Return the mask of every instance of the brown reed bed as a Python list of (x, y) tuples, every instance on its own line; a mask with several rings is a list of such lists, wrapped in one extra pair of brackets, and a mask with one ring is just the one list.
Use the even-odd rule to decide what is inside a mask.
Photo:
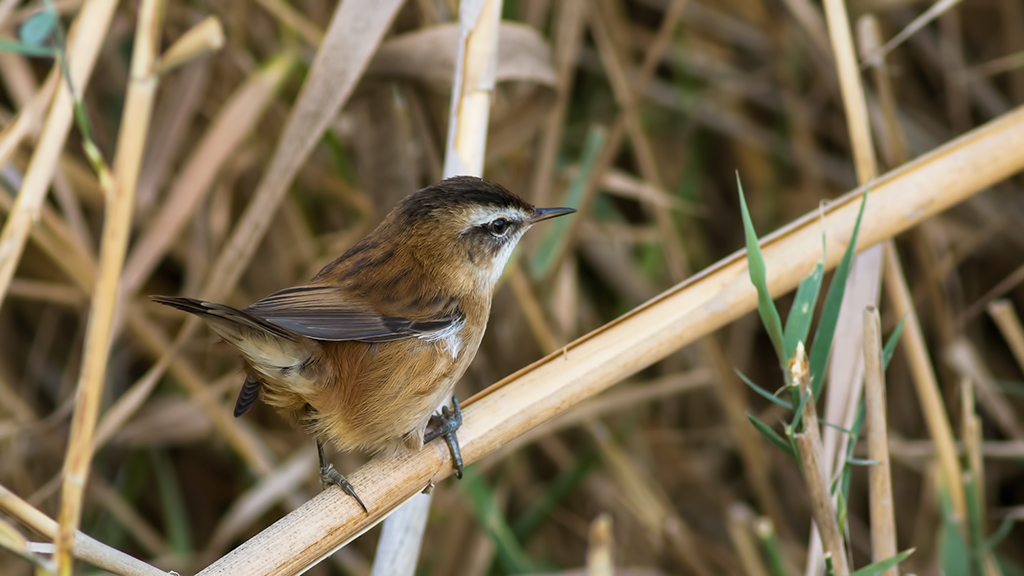
[[(1024, 574), (1024, 532), (1013, 523), (1024, 511), (1023, 289), (1024, 7), (1018, 0), (925, 3), (911, 0), (724, 0), (505, 0), (483, 173), (540, 205), (569, 204), (582, 210), (567, 224), (527, 240), (506, 272), (480, 353), (456, 392), (465, 402), (464, 454), (473, 464), (462, 481), (448, 480), (447, 453), (439, 448), (366, 464), (360, 455), (331, 455), (372, 504), (369, 517), (333, 491), (320, 494), (312, 442), (262, 405), (239, 421), (229, 415), (241, 378), (238, 360), (205, 329), (147, 303), (148, 293), (181, 294), (241, 305), (305, 279), (367, 232), (399, 198), (443, 175), (459, 3), (440, 0), (169, 3), (96, 0), (44, 3), (0, 0), (0, 49), (0, 57), (0, 574), (29, 574), (54, 556), (26, 542), (55, 542), (58, 555), (76, 555), (75, 571), (255, 573), (255, 561), (269, 573), (292, 573), (349, 541), (310, 573), (370, 574), (381, 515), (436, 480), (417, 572), (424, 574), (800, 574), (827, 565), (813, 534), (823, 534), (834, 574), (848, 574), (900, 551), (915, 550), (896, 570), (906, 574)], [(736, 174), (741, 177), (752, 225), (763, 234), (764, 291), (777, 299), (781, 323), (802, 317), (812, 379), (781, 369), (783, 346), (757, 318), (758, 297), (747, 264)], [(843, 312), (825, 294), (867, 196)], [(822, 259), (822, 296), (811, 301), (792, 292)], [(818, 363), (812, 344), (835, 322), (829, 366)], [(744, 377), (779, 395), (769, 400), (743, 384)]]

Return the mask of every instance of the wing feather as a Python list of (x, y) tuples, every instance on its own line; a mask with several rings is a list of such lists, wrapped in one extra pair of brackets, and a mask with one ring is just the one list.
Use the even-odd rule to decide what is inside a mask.
[(311, 285), (289, 288), (271, 295), (253, 304), (244, 311), (279, 327), (316, 340), (342, 341), (383, 342), (423, 336), (449, 327), (463, 317), (457, 310), (437, 313), (433, 318), (412, 319), (382, 314), (333, 286), (321, 286)]

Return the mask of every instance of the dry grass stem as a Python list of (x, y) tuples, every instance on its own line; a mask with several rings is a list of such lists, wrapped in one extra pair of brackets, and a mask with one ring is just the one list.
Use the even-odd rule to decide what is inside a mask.
[(612, 517), (605, 512), (594, 519), (590, 526), (589, 537), (589, 545), (586, 562), (586, 572), (588, 576), (612, 576), (616, 573), (614, 561), (614, 541), (612, 529)]
[(961, 339), (954, 342), (947, 352), (946, 360), (959, 374), (963, 378), (969, 379), (974, 385), (975, 394), (982, 407), (1006, 436), (1015, 440), (1024, 440), (1024, 424), (1020, 423), (1002, 391), (998, 387), (991, 373), (981, 360), (978, 351), (966, 340)]
[[(211, 273), (204, 284), (201, 297), (207, 300), (220, 301), (236, 283), (251, 259), (296, 174), (341, 106), (346, 101), (390, 24), (400, 4), (399, 0), (348, 0), (338, 6), (331, 21), (272, 157), (247, 207), (235, 226), (233, 232), (210, 269)], [(190, 317), (183, 332), (187, 334), (194, 330), (200, 320)]]
[(866, 103), (857, 60), (857, 52), (854, 46), (847, 10), (844, 0), (823, 0), (829, 34), (837, 68), (853, 153), (858, 182), (863, 185), (874, 179), (879, 172), (872, 142)]
[(160, 57), (155, 69), (155, 74), (162, 75), (190, 61), (216, 51), (223, 47), (225, 40), (223, 28), (218, 18), (211, 16), (206, 18), (191, 28), (169, 47)]
[[(836, 512), (829, 490), (829, 482), (826, 472), (820, 437), (815, 428), (809, 427), (805, 432), (794, 435), (807, 487), (807, 492), (812, 508), (812, 515), (820, 538), (825, 557), (831, 557), (836, 576), (845, 576), (849, 574), (846, 557), (845, 545), (836, 521)], [(808, 565), (808, 570), (819, 571), (820, 567)]]
[(114, 321), (119, 305), (119, 282), (131, 228), (135, 190), (158, 83), (154, 69), (157, 59), (164, 6), (162, 0), (144, 0), (141, 5), (134, 43), (124, 117), (118, 137), (118, 151), (114, 166), (113, 188), (106, 191), (107, 199), (97, 279), (89, 315), (82, 366), (77, 388), (76, 403), (69, 434), (62, 487), (58, 534), (55, 540), (55, 556), (58, 574), (65, 576), (72, 574), (72, 549), (82, 514), (82, 501), (94, 451), (93, 442), (111, 346)]
[(482, 175), (485, 155), (492, 94), (494, 88), (498, 46), (498, 32), (502, 4), (501, 0), (473, 0), (461, 4), (459, 12), (460, 28), (460, 42), (455, 66), (443, 176), (447, 177), (461, 174)]
[(1011, 302), (1007, 300), (999, 300), (991, 303), (988, 307), (988, 312), (996, 323), (1013, 354), (1021, 371), (1024, 371), (1024, 330)]
[(67, 78), (63, 78), (58, 82), (55, 95), (21, 189), (0, 233), (0, 303), (3, 302), (31, 229), (40, 212), (60, 154), (71, 126), (73, 101), (72, 88), (79, 94), (85, 90), (104, 37), (117, 3), (112, 0), (89, 0), (84, 6), (69, 33), (67, 49), (69, 74), (72, 87), (68, 87)]
[(960, 468), (950, 421), (940, 394), (940, 390), (933, 366), (927, 350), (922, 329), (911, 298), (910, 291), (900, 265), (898, 253), (891, 247), (887, 247), (885, 262), (886, 291), (896, 317), (906, 318), (899, 348), (907, 356), (918, 401), (932, 440), (936, 447), (943, 486), (947, 489), (950, 496), (954, 513), (961, 519), (966, 518), (966, 508)]
[(713, 573), (705, 560), (701, 549), (696, 542), (692, 529), (675, 513), (663, 492), (653, 485), (649, 476), (641, 473), (636, 463), (632, 462), (618, 445), (612, 440), (606, 426), (591, 422), (589, 430), (596, 441), (617, 485), (616, 493), (623, 501), (626, 507), (646, 530), (650, 538), (656, 542), (666, 538), (679, 564), (700, 576), (709, 576)]
[[(811, 505), (815, 529), (811, 538), (820, 537), (821, 549), (826, 558), (831, 558), (836, 576), (849, 575), (845, 543), (837, 522), (836, 507), (830, 490), (831, 480), (820, 433), (820, 426), (816, 411), (816, 402), (810, 384), (809, 360), (801, 341), (793, 357), (789, 361), (790, 385), (797, 388), (801, 396), (805, 397), (799, 429), (792, 431)], [(820, 572), (821, 561), (813, 551), (808, 559), (807, 572), (813, 574)]]
[[(962, 415), (961, 424), (961, 436), (965, 450), (970, 481), (968, 485), (971, 493), (968, 497), (972, 497), (977, 500), (978, 508), (978, 522), (983, 535), (987, 533), (988, 525), (985, 504), (987, 500), (985, 488), (985, 479), (982, 446), (983, 442), (981, 421), (975, 410), (975, 393), (973, 383), (968, 379), (963, 379), (960, 386)], [(1001, 572), (998, 567), (995, 555), (989, 549), (982, 554), (981, 561), (983, 576), (999, 576)]]
[[(875, 462), (868, 470), (869, 484), (872, 560), (876, 562), (895, 556), (897, 552), (896, 531), (893, 493), (889, 459), (885, 380), (882, 358), (882, 340), (880, 316), (877, 309), (869, 308), (863, 311), (864, 334), (863, 340), (865, 375), (864, 393), (865, 397), (865, 422), (868, 445), (868, 458)], [(898, 576), (899, 569), (895, 567), (883, 572), (883, 576)]]
[(140, 237), (134, 244), (125, 266), (120, 288), (127, 294), (134, 294), (148, 277), (179, 236), (200, 203), (212, 191), (215, 178), (229, 158), (235, 153), (263, 115), (294, 65), (294, 59), (281, 55), (249, 78), (221, 108), (217, 116), (179, 172), (168, 191), (161, 210), (151, 220)]
[(542, 206), (549, 205), (552, 201), (551, 187), (555, 163), (562, 139), (565, 116), (568, 110), (584, 27), (584, 18), (588, 3), (583, 0), (564, 0), (558, 2), (555, 17), (555, 26), (553, 56), (557, 79), (557, 89), (556, 100), (540, 133), (536, 163), (534, 167), (531, 186), (536, 204)]
[[(648, 47), (638, 72), (631, 80), (633, 94), (642, 94), (646, 92), (651, 81), (656, 67), (668, 47), (688, 0), (672, 0), (664, 14), (655, 37)], [(584, 187), (583, 198), (577, 208), (582, 213), (586, 213), (590, 206), (598, 184), (618, 153), (627, 127), (627, 110), (621, 108), (612, 126), (607, 132), (599, 155)], [(575, 237), (583, 219), (570, 220), (564, 241), (557, 246), (555, 261), (562, 261), (570, 247), (569, 239)], [(636, 101), (635, 97), (629, 96), (625, 102), (632, 103)]]
[[(99, 568), (127, 576), (169, 576), (167, 573), (102, 543), (79, 531), (74, 540), (72, 551), (74, 556)], [(7, 514), (17, 519), (37, 532), (50, 539), (55, 539), (58, 531), (57, 523), (4, 487), (0, 485), (0, 508)]]

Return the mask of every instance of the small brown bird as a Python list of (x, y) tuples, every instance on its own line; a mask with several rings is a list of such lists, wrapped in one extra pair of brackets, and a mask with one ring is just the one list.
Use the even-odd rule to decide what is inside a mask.
[(153, 296), (152, 300), (202, 317), (214, 331), (241, 353), (247, 376), (236, 402), (234, 416), (245, 414), (258, 396), (316, 437), (323, 485), (337, 484), (366, 508), (350, 483), (324, 459), (323, 442), (333, 441), (337, 448), (376, 454), (398, 450), (403, 446), (414, 449), (443, 436), (451, 449), (457, 476), (461, 477), (462, 464), (455, 432), (462, 421), (457, 399), (453, 397), (454, 413), (444, 407), (438, 416), (434, 411), (447, 400), (477, 352), (488, 319), (493, 292), (511, 252), (526, 230), (541, 220), (576, 212), (570, 208), (536, 208), (495, 182), (460, 175), (415, 192), (397, 204), (378, 227), (304, 285), (281, 290), (241, 310), (189, 298)]

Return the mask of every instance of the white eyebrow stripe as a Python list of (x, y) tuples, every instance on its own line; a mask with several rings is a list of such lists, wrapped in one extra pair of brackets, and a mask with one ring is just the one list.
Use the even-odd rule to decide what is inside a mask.
[(520, 210), (508, 207), (484, 207), (474, 213), (475, 218), (471, 219), (469, 226), (471, 227), (484, 225), (498, 218), (504, 218), (516, 221), (522, 220), (524, 214)]

